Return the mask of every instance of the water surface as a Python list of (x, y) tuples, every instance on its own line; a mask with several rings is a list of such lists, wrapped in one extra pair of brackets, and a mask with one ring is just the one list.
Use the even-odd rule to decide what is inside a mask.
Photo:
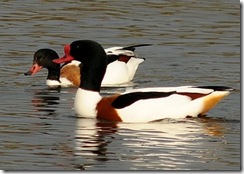
[[(225, 0), (203, 1), (184, 0), (179, 2), (158, 0), (148, 1), (99, 1), (53, 1), (49, 0), (17, 1), (0, 2), (0, 33), (1, 39), (0, 72), (0, 91), (1, 95), (0, 114), (0, 169), (7, 170), (152, 170), (240, 170), (240, 5), (238, 1)], [(230, 86), (236, 89), (231, 95), (226, 98), (207, 114), (207, 118), (184, 119), (176, 120), (167, 119), (159, 122), (139, 124), (110, 123), (92, 119), (76, 118), (73, 108), (73, 99), (76, 92), (76, 88), (48, 89), (44, 83), (48, 71), (44, 70), (32, 77), (27, 77), (22, 74), (30, 68), (34, 52), (41, 48), (50, 48), (56, 50), (61, 57), (63, 53), (63, 45), (78, 39), (90, 39), (98, 41), (106, 48), (112, 46), (128, 46), (134, 44), (150, 43), (154, 46), (137, 48), (137, 54), (147, 59), (140, 65), (134, 80), (138, 87), (195, 85), (221, 85)], [(124, 92), (124, 88), (104, 89), (102, 94), (106, 95), (117, 92)]]

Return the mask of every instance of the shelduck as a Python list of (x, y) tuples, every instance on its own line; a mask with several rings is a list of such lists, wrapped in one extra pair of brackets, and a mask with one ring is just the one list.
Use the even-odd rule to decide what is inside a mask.
[[(113, 87), (127, 85), (131, 81), (132, 81), (138, 68), (139, 64), (143, 62), (146, 58), (138, 58), (134, 51), (135, 51), (136, 47), (148, 46), (152, 44), (141, 44), (139, 45), (134, 45), (126, 47), (113, 47), (105, 49), (105, 51), (107, 54), (108, 64), (107, 68), (106, 73), (102, 82), (102, 87)], [(80, 61), (72, 61), (65, 64), (61, 67), (60, 65), (53, 62), (52, 60), (59, 57), (57, 53), (54, 50), (45, 48), (47, 49), (40, 49), (36, 51), (34, 55), (33, 64), (28, 72), (24, 73), (26, 75), (34, 75), (43, 68), (48, 68), (48, 74), (46, 82), (47, 86), (61, 86), (65, 87), (70, 86), (79, 86), (80, 82)], [(66, 50), (64, 47), (64, 52)]]
[(136, 47), (149, 46), (152, 44), (140, 44), (138, 45), (134, 45), (126, 47), (112, 47), (105, 49), (105, 51), (108, 56), (108, 63), (107, 67), (106, 72), (102, 81), (102, 87), (112, 87), (117, 85), (118, 86), (127, 86), (129, 81), (130, 83), (134, 78), (134, 77), (139, 65), (143, 62), (144, 62), (145, 58), (141, 58), (136, 55), (135, 52)]
[(23, 74), (27, 76), (29, 75), (33, 75), (40, 71), (43, 67), (48, 69), (48, 73), (47, 77), (46, 82), (47, 85), (52, 87), (55, 86), (63, 86), (63, 87), (67, 86), (71, 86), (76, 85), (74, 86), (79, 86), (80, 74), (80, 70), (79, 66), (80, 62), (76, 61), (72, 61), (63, 65), (62, 67), (58, 64), (54, 63), (52, 60), (57, 59), (55, 58), (59, 57), (57, 53), (53, 50), (52, 49), (44, 48), (45, 49), (40, 49), (35, 52), (34, 54), (33, 63), (29, 71)]
[(83, 66), (81, 71), (82, 75), (81, 81), (75, 97), (74, 106), (76, 112), (78, 116), (90, 118), (95, 118), (119, 122), (147, 122), (164, 119), (165, 118), (176, 118), (195, 117), (203, 115), (216, 105), (219, 101), (229, 94), (234, 89), (224, 86), (190, 86), (168, 87), (161, 87), (136, 89), (120, 94), (102, 97), (100, 94), (101, 83), (105, 73), (107, 65), (106, 53), (100, 44), (94, 41), (88, 40), (79, 40), (73, 42), (69, 45), (66, 46), (66, 55), (61, 58), (53, 60), (56, 63), (61, 63), (73, 60), (76, 60), (82, 62)]

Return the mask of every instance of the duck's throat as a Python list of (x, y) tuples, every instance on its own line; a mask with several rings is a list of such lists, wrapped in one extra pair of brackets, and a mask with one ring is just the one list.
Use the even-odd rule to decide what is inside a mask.
[(81, 77), (80, 88), (92, 91), (100, 92), (101, 84), (106, 70), (106, 66), (104, 69), (101, 69), (91, 68), (83, 66), (79, 69), (81, 69)]
[(48, 73), (47, 80), (54, 80), (59, 81), (60, 75), (60, 67), (55, 68), (49, 69), (48, 68)]

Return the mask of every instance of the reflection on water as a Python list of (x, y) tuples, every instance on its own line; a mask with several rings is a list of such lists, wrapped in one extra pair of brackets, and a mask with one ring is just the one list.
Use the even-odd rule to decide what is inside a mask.
[(77, 123), (76, 121), (77, 126), (75, 138), (75, 155), (79, 159), (81, 156), (82, 162), (76, 167), (81, 169), (81, 165), (84, 170), (85, 170), (91, 166), (98, 161), (102, 163), (111, 160), (110, 155), (112, 155), (116, 152), (114, 152), (109, 149), (108, 148), (108, 144), (112, 142), (111, 141), (106, 139), (110, 138), (108, 139), (112, 138), (114, 133), (117, 132), (117, 125), (114, 123), (103, 122), (99, 122), (93, 119), (77, 119)]
[(47, 113), (46, 117), (47, 116), (51, 116), (55, 115), (55, 111), (57, 110), (57, 106), (55, 106), (59, 104), (60, 97), (56, 94), (60, 93), (61, 88), (52, 89), (48, 89), (48, 88), (44, 90), (35, 90), (34, 93), (33, 99), (31, 101), (33, 105), (36, 109), (36, 111), (38, 111), (42, 112), (42, 111)]
[[(93, 119), (83, 119), (81, 118), (76, 120), (75, 147), (75, 153), (77, 164), (76, 168), (80, 170), (122, 170), (125, 166), (128, 170), (133, 169), (150, 170), (155, 169), (162, 170), (172, 170), (191, 169), (198, 170), (203, 168), (207, 169), (208, 163), (214, 162), (218, 165), (212, 166), (212, 170), (218, 169), (219, 165), (227, 165), (226, 169), (229, 168), (228, 164), (222, 160), (221, 154), (226, 148), (230, 148), (232, 146), (227, 144), (224, 136), (225, 128), (223, 122), (240, 124), (239, 122), (234, 120), (227, 121), (229, 120), (207, 118), (203, 118), (176, 120), (170, 120), (166, 119), (156, 123), (133, 124), (100, 122)], [(118, 165), (123, 161), (123, 166)], [(229, 155), (237, 155), (234, 153)], [(133, 163), (129, 162), (133, 159)], [(116, 168), (112, 168), (112, 166), (116, 166)]]

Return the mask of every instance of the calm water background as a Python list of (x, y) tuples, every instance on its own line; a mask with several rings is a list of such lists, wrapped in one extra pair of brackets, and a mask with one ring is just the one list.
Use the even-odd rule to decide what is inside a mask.
[[(226, 0), (200, 1), (188, 0), (180, 1), (146, 0), (138, 1), (134, 0), (116, 1), (103, 0), (89, 1), (69, 1), (37, 0), (29, 1), (5, 0), (0, 3), (0, 35), (1, 39), (0, 48), (0, 92), (1, 96), (0, 111), (0, 169), (7, 170), (240, 170), (240, 124), (240, 1)], [(137, 54), (147, 59), (139, 68), (134, 81), (138, 87), (191, 85), (224, 85), (236, 88), (234, 92), (208, 113), (208, 118), (204, 119), (198, 118), (194, 119), (166, 120), (154, 123), (136, 124), (120, 124), (105, 123), (91, 119), (79, 119), (75, 117), (73, 106), (73, 98), (76, 92), (76, 88), (63, 88), (59, 90), (51, 90), (46, 87), (45, 82), (47, 73), (46, 69), (32, 77), (26, 77), (22, 74), (27, 71), (32, 63), (33, 54), (38, 49), (47, 47), (56, 50), (61, 56), (63, 52), (63, 45), (78, 39), (90, 39), (98, 41), (106, 48), (112, 46), (126, 46), (134, 44), (150, 43), (154, 45), (137, 49)], [(124, 92), (124, 88), (104, 89), (103, 94), (118, 92)]]

